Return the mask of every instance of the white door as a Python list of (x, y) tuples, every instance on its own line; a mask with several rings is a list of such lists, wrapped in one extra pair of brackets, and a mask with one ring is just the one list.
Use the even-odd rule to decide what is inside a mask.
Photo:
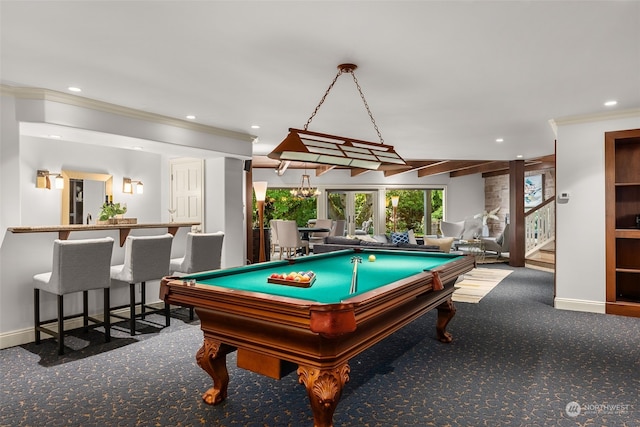
[[(377, 213), (375, 208), (376, 192), (365, 190), (362, 191), (326, 190), (327, 203), (327, 213), (329, 219), (337, 220), (342, 219), (347, 221), (346, 233), (350, 235), (356, 234), (356, 230), (361, 228), (363, 222), (371, 219), (375, 225), (377, 218)], [(367, 233), (371, 232), (372, 228), (370, 228)]]
[(203, 207), (204, 189), (203, 172), (204, 168), (203, 161), (199, 159), (177, 159), (171, 161), (171, 179), (170, 212), (173, 212), (173, 221), (178, 222), (200, 222), (199, 231), (204, 230), (204, 218)]

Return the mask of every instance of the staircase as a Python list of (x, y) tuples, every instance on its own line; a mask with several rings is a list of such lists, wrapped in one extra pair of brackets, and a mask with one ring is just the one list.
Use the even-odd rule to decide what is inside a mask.
[(555, 241), (550, 241), (536, 251), (525, 257), (525, 267), (551, 272), (555, 272)]

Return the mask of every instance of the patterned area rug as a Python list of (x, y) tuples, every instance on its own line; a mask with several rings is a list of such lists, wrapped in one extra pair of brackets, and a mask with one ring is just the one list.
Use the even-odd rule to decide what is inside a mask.
[(456, 289), (452, 296), (453, 302), (458, 302), (477, 303), (505, 278), (513, 271), (513, 270), (481, 268), (476, 268), (463, 275), (463, 279), (459, 281), (454, 285)]

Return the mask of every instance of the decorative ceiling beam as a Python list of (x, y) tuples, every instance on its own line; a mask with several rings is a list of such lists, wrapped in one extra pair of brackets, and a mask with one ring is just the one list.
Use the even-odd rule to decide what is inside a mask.
[(491, 172), (497, 170), (508, 168), (508, 162), (504, 161), (490, 161), (479, 164), (475, 166), (450, 172), (450, 177), (459, 177), (478, 173)]
[(442, 163), (442, 161), (432, 160), (434, 161), (407, 161), (408, 168), (403, 169), (391, 170), (384, 170), (384, 176), (389, 177), (394, 175), (401, 174), (409, 172), (416, 172), (421, 169), (438, 163)]
[(453, 160), (451, 161), (446, 161), (429, 166), (418, 171), (418, 177), (422, 177), (444, 173), (450, 173), (450, 172), (475, 166), (478, 164), (478, 161)]

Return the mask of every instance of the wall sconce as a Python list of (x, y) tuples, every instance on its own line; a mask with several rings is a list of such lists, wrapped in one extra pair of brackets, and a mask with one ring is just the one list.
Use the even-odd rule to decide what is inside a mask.
[(50, 177), (54, 175), (54, 187), (57, 189), (64, 189), (64, 179), (60, 173), (51, 173), (47, 170), (37, 170), (36, 183), (36, 188), (44, 188), (51, 189), (51, 181)]
[(137, 194), (143, 194), (144, 190), (144, 187), (142, 182), (138, 180), (132, 180), (129, 178), (124, 177), (126, 178), (123, 178), (123, 193), (132, 194), (133, 194), (133, 189), (135, 183), (135, 185)]

